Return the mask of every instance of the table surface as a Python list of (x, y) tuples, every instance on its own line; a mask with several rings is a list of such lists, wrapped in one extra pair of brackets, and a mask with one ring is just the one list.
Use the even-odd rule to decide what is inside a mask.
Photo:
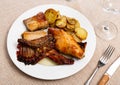
[[(118, 57), (120, 49), (120, 33), (119, 35), (120, 27), (120, 14), (115, 14), (104, 12), (99, 1), (100, 0), (73, 0), (70, 2), (68, 2), (64, 0), (2, 0), (0, 4), (0, 20), (1, 18), (0, 25), (0, 40), (1, 38), (0, 45), (0, 52), (1, 50), (0, 57), (0, 85), (84, 85), (85, 82), (89, 77), (92, 73), (96, 66), (102, 52), (106, 49), (109, 44), (113, 45), (116, 49), (114, 53), (110, 59), (109, 63), (103, 67), (99, 69), (99, 70), (93, 79), (91, 83), (91, 85), (97, 85), (98, 82), (101, 78), (106, 70), (117, 57)], [(57, 4), (66, 5), (75, 9), (79, 11), (87, 17), (94, 27), (99, 23), (102, 21), (107, 20), (112, 22), (117, 26), (118, 30), (118, 34), (116, 38), (114, 40), (108, 41), (103, 40), (98, 37), (96, 37), (97, 42), (96, 49), (92, 58), (88, 64), (80, 71), (73, 75), (67, 78), (56, 80), (49, 81), (37, 79), (29, 76), (20, 71), (12, 62), (8, 54), (6, 44), (7, 35), (12, 23), (14, 22), (14, 20), (24, 12), (27, 10), (32, 8), (36, 6), (42, 5), (44, 4)], [(120, 85), (120, 75), (119, 77), (120, 70), (120, 66), (106, 85)]]

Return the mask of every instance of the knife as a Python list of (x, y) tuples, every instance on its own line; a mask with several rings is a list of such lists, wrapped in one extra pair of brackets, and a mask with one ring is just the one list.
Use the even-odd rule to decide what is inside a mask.
[(98, 84), (99, 85), (106, 85), (106, 84), (110, 78), (111, 78), (113, 74), (117, 69), (120, 65), (120, 55), (117, 60), (110, 66), (101, 79)]

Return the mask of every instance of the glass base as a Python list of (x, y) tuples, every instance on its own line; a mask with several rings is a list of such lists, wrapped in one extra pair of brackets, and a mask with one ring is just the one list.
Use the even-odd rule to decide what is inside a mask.
[(115, 38), (118, 32), (117, 27), (116, 28), (115, 24), (112, 24), (114, 23), (107, 21), (106, 21), (99, 23), (95, 28), (96, 34), (97, 36), (105, 40), (111, 40)]

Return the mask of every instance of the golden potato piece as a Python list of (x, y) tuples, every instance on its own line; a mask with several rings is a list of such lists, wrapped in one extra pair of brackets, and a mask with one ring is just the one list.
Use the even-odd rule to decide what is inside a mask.
[(57, 14), (57, 19), (60, 19), (61, 17), (60, 12), (58, 10), (57, 12), (58, 16)]
[(50, 27), (54, 27), (55, 28), (56, 27), (56, 23), (53, 23), (48, 26)]
[(49, 24), (50, 24), (54, 23), (58, 16), (59, 16), (59, 12), (58, 12), (55, 10), (51, 8), (49, 10), (48, 8), (45, 12), (45, 17)]
[(86, 39), (88, 34), (86, 30), (83, 28), (75, 28), (75, 32), (78, 37), (82, 40), (85, 40)]
[(70, 31), (74, 31), (75, 30), (75, 26), (76, 25), (72, 24), (67, 23), (67, 29)]
[(76, 20), (75, 27), (76, 28), (80, 28), (80, 24), (78, 20)]
[(66, 26), (67, 22), (66, 17), (65, 16), (61, 16), (61, 18), (56, 20), (56, 26), (60, 28), (64, 28)]
[(76, 42), (81, 42), (81, 39), (77, 37), (77, 36), (74, 32), (68, 31), (66, 32), (71, 35), (73, 37)]
[(74, 33), (72, 33), (72, 35), (76, 42), (81, 42), (81, 39)]
[(68, 17), (67, 18), (67, 22), (70, 24), (74, 25), (76, 23), (76, 19)]

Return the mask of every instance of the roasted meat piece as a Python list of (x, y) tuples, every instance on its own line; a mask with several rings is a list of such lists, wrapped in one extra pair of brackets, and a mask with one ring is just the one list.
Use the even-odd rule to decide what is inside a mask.
[(40, 60), (44, 58), (46, 53), (47, 52), (54, 48), (53, 38), (52, 35), (47, 35), (43, 37), (41, 37), (41, 38), (29, 41), (24, 39), (18, 39), (18, 48), (19, 50), (17, 52), (17, 57), (18, 61), (24, 62), (26, 64), (35, 64)]
[(69, 64), (73, 64), (74, 62), (74, 60), (72, 59), (67, 58), (63, 56), (63, 55), (59, 53), (54, 49), (50, 50), (50, 51), (46, 53), (46, 56), (52, 60), (59, 65)]
[(46, 32), (42, 30), (38, 31), (33, 31), (35, 32), (26, 31), (22, 33), (22, 38), (26, 40), (30, 40), (37, 39), (46, 35), (47, 35), (47, 32)]
[(47, 28), (49, 24), (48, 25), (48, 21), (47, 21), (43, 12), (41, 12), (36, 15), (27, 19), (23, 20), (23, 22), (27, 28), (28, 30), (33, 31), (40, 29)]
[(54, 39), (50, 33), (49, 35), (47, 35), (43, 37), (36, 39), (28, 41), (29, 40), (22, 39), (18, 39), (18, 42), (31, 47), (33, 48), (37, 48), (37, 47), (41, 48), (46, 47), (51, 47), (52, 48), (54, 44), (54, 42), (53, 44)]
[(58, 64), (60, 65), (69, 64), (73, 64), (74, 62), (74, 60), (67, 58), (57, 52), (54, 48), (54, 39), (52, 35), (50, 34), (48, 35), (47, 35), (38, 39), (30, 40), (30, 41), (23, 39), (18, 39), (18, 46), (17, 46), (19, 50), (17, 52), (17, 60), (21, 62), (25, 62), (23, 63), (30, 65), (28, 64), (33, 64), (31, 65), (35, 64), (42, 59), (46, 57), (50, 58), (52, 60)]
[(65, 54), (67, 54), (75, 57), (81, 59), (83, 57), (84, 51), (74, 39), (71, 35), (64, 31), (65, 30), (54, 28), (49, 28), (48, 31), (48, 33), (53, 35), (55, 39), (55, 45), (56, 49)]
[(18, 44), (18, 47), (19, 51), (17, 51), (17, 60), (24, 63), (26, 65), (32, 64), (33, 65), (35, 64), (40, 60), (44, 58), (42, 55), (44, 55), (40, 53), (36, 50), (38, 49), (33, 49), (29, 47), (25, 46), (21, 44)]

